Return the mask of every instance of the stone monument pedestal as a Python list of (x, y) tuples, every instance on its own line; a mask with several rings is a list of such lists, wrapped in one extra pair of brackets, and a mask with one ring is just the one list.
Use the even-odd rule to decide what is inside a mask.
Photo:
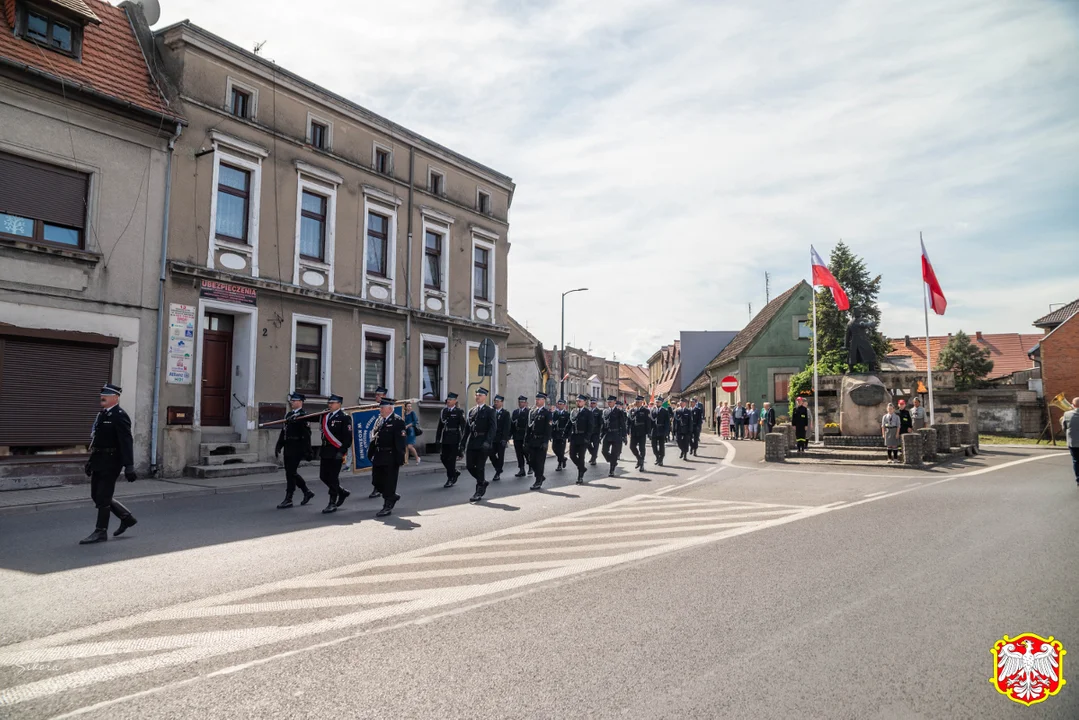
[(839, 423), (842, 436), (881, 436), (881, 418), (886, 412), (886, 408), (891, 397), (880, 378), (871, 374), (851, 374), (843, 377), (839, 388)]

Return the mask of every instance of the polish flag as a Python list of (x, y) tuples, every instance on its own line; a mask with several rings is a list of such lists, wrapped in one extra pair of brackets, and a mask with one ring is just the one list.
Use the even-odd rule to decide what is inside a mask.
[(841, 311), (847, 311), (850, 306), (849, 300), (844, 290), (815, 250), (811, 245), (812, 281), (813, 286), (829, 287), (837, 307)]
[(928, 287), (930, 306), (937, 315), (944, 315), (947, 306), (947, 302), (928, 256), (924, 244), (923, 240), (921, 244), (922, 256), (921, 260), (923, 280)]

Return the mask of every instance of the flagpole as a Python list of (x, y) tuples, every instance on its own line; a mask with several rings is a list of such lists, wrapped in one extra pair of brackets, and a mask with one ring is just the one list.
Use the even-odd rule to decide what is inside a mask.
[[(923, 269), (923, 309), (925, 317), (927, 375), (928, 379), (929, 409), (929, 424), (931, 427), (934, 423), (933, 382), (928, 315), (928, 304), (927, 299), (928, 287), (925, 281)], [(924, 242), (921, 231), (919, 237), (923, 253), (924, 255)]]
[[(819, 444), (820, 440), (819, 411), (819, 388), (817, 346), (817, 328), (816, 293), (814, 284), (813, 288), (812, 299), (813, 333), (813, 386), (814, 408), (814, 442)], [(812, 247), (811, 249), (811, 268), (812, 266)]]

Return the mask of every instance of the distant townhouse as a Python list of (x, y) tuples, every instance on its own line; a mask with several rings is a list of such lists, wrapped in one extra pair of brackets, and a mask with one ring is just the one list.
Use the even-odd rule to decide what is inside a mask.
[[(345, 396), (346, 405), (370, 401), (380, 385), (394, 398), (418, 397), (421, 423), (430, 426), (450, 390), (463, 396), (470, 383), (484, 382), (494, 394), (506, 386), (508, 214), (515, 186), (509, 177), (417, 134), (187, 21), (155, 31), (154, 40), (176, 102), (191, 125), (180, 140), (173, 176), (167, 291), (169, 311), (193, 318), (194, 334), (184, 352), (172, 346), (161, 414), (168, 418), (165, 446), (167, 471), (210, 472), (214, 453), (227, 443), (254, 470), (272, 455), (273, 432), (256, 430), (259, 422), (281, 416), (288, 391), (305, 392), (312, 408), (321, 407), (330, 392)], [(497, 344), (492, 377), (483, 378), (477, 348), (486, 337)], [(182, 334), (189, 330), (178, 321), (169, 331)]]
[[(183, 126), (179, 112), (166, 101), (144, 59), (128, 9), (95, 0), (0, 0), (0, 464), (7, 465), (4, 474), (49, 484), (71, 474), (84, 480), (81, 471), (102, 385), (108, 381), (123, 387), (122, 404), (132, 418), (135, 462), (141, 473), (152, 460), (151, 454), (162, 244), (172, 141)], [(18, 463), (37, 464), (32, 472)]]

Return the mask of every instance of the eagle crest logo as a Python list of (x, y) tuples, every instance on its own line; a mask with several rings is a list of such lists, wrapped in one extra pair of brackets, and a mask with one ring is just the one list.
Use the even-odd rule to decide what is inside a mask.
[(993, 677), (989, 678), (999, 692), (1015, 702), (1028, 706), (1040, 702), (1057, 693), (1066, 682), (1063, 676), (1063, 656), (1067, 653), (1061, 643), (1052, 636), (1045, 638), (1033, 633), (1025, 633), (1013, 638), (1006, 635), (996, 643), (991, 651), (994, 659)]

